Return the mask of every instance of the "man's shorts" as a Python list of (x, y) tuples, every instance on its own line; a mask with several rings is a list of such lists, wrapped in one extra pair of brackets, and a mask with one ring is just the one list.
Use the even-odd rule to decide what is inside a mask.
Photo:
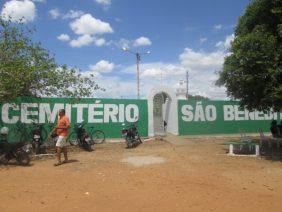
[(59, 136), (57, 142), (56, 143), (56, 147), (62, 147), (60, 148), (67, 146), (67, 144), (66, 137), (62, 136)]

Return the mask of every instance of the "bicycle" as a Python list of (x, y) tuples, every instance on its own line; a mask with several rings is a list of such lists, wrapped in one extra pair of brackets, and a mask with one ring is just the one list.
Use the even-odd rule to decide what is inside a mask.
[(90, 133), (88, 133), (84, 127), (85, 125), (85, 123), (75, 124), (74, 131), (68, 136), (67, 140), (70, 144), (75, 146), (78, 145), (85, 149), (89, 151), (91, 150), (91, 145), (96, 144), (100, 144), (104, 142), (105, 140), (105, 135), (103, 131), (99, 130), (94, 130), (94, 127), (90, 127)]

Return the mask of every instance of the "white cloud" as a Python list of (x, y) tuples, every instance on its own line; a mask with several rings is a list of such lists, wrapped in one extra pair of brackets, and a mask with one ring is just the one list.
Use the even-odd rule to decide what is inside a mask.
[(220, 25), (214, 25), (213, 28), (215, 30), (221, 30), (223, 26), (219, 24)]
[(34, 2), (45, 3), (47, 1), (43, 0), (31, 0)]
[(222, 50), (227, 50), (231, 47), (231, 43), (234, 41), (235, 35), (233, 34), (229, 35), (228, 35), (225, 40), (226, 41), (221, 41), (216, 43), (215, 47), (216, 47)]
[(94, 44), (95, 42), (95, 45), (99, 47), (105, 45), (106, 42), (104, 38), (98, 38), (100, 39), (95, 39)]
[(104, 98), (136, 98), (136, 80), (132, 80), (128, 79), (126, 80), (119, 78), (121, 77), (113, 76), (105, 76), (101, 77), (97, 76), (99, 77), (95, 78), (99, 86), (103, 88), (105, 88), (105, 92), (99, 91), (95, 93), (97, 97)]
[(24, 23), (31, 22), (35, 19), (36, 15), (36, 9), (35, 5), (32, 1), (28, 0), (20, 1), (16, 0), (12, 0), (7, 2), (6, 2), (3, 7), (1, 13), (2, 18), (5, 20), (8, 20), (10, 16), (11, 17), (11, 21), (15, 22), (19, 22), (22, 19), (23, 24)]
[(121, 38), (121, 39), (117, 41), (113, 41), (113, 40), (108, 42), (107, 45), (112, 45), (120, 49), (126, 48), (129, 49), (132, 47), (136, 47), (141, 46), (150, 45), (152, 44), (150, 40), (149, 39), (144, 37), (141, 37), (135, 40), (130, 40), (123, 38)]
[(60, 11), (56, 8), (49, 10), (48, 14), (50, 15), (52, 19), (56, 19), (60, 17), (61, 15)]
[[(96, 46), (100, 47), (106, 44), (106, 42), (104, 38), (97, 38), (93, 36), (87, 34), (79, 36), (77, 39), (74, 39), (70, 41), (70, 46), (73, 47), (77, 47), (88, 46), (92, 44), (96, 45)], [(64, 40), (62, 41), (66, 41), (68, 40)], [(64, 35), (63, 37), (65, 37)]]
[[(71, 40), (70, 43), (69, 43), (71, 47), (78, 47), (87, 46), (93, 44), (99, 47), (105, 45), (106, 45), (106, 40), (100, 36), (105, 33), (112, 33), (113, 31), (109, 23), (107, 23), (95, 18), (90, 14), (84, 14), (84, 12), (79, 10), (70, 10), (67, 14), (63, 15), (62, 14), (58, 15), (64, 19), (76, 19), (69, 24), (71, 28), (75, 34), (80, 35), (75, 39)], [(57, 39), (64, 41), (69, 41), (70, 39), (68, 35), (60, 35)]]
[(164, 78), (167, 76), (171, 77), (174, 76), (178, 76), (178, 77), (184, 74), (185, 72), (185, 70), (181, 66), (173, 64), (168, 64), (156, 63), (149, 65), (153, 68), (146, 68), (147, 64), (144, 68), (144, 70), (141, 75), (142, 78), (157, 78), (159, 79), (160, 77)]
[(68, 10), (68, 13), (67, 13), (61, 17), (64, 19), (73, 19), (81, 17), (84, 13), (83, 11), (79, 10), (70, 10), (69, 12)]
[(69, 35), (65, 34), (62, 34), (58, 36), (57, 39), (62, 41), (66, 42), (70, 41), (70, 39)]
[(183, 53), (179, 56), (180, 62), (183, 66), (188, 68), (192, 70), (209, 70), (214, 71), (221, 67), (222, 64), (224, 59), (225, 53), (221, 51), (216, 51), (208, 53), (206, 52), (198, 52), (193, 50), (189, 48), (185, 48)]
[(131, 45), (131, 41), (123, 38), (122, 38), (118, 41), (110, 41), (109, 40), (108, 45), (112, 45), (116, 46), (116, 47), (121, 49), (123, 48), (127, 48), (129, 49)]
[(89, 45), (94, 42), (95, 39), (90, 35), (86, 34), (81, 36), (80, 36), (76, 39), (71, 40), (70, 45), (72, 47), (80, 47)]
[[(217, 87), (214, 82), (218, 79), (218, 75), (214, 72), (221, 69), (223, 64), (224, 58), (228, 53), (228, 52), (218, 48), (211, 52), (199, 51), (189, 48), (185, 48), (179, 56), (179, 62), (175, 63), (165, 63), (161, 62), (149, 63), (144, 63), (146, 57), (142, 58), (142, 62), (140, 65), (140, 86), (141, 98), (146, 98), (153, 87), (162, 85), (171, 87), (176, 90), (178, 86), (179, 80), (186, 80), (186, 71), (189, 71), (189, 94), (194, 95), (199, 95), (214, 99), (227, 99), (226, 94), (226, 87)], [(95, 95), (102, 97), (113, 98), (136, 98), (136, 65), (134, 62), (131, 66), (125, 67), (118, 67), (115, 65), (116, 72), (112, 72), (110, 76), (104, 75), (101, 73), (107, 73), (106, 71), (102, 72), (103, 68), (99, 69), (97, 64), (91, 66), (91, 73), (96, 75), (98, 84), (107, 90), (104, 92), (99, 92)], [(112, 75), (122, 73), (123, 78), (117, 77)], [(108, 67), (105, 65), (100, 65), (100, 67)], [(228, 40), (228, 35), (225, 40)]]
[[(217, 71), (221, 69), (224, 61), (224, 57), (229, 53), (224, 49), (218, 49), (218, 48), (211, 52), (199, 51), (189, 48), (185, 48), (179, 56), (179, 63), (172, 64), (159, 62), (155, 63), (140, 63), (140, 74), (141, 92), (141, 96), (146, 97), (152, 87), (162, 85), (168, 86), (176, 89), (178, 85), (179, 80), (185, 80), (186, 76), (186, 71), (190, 72), (189, 73), (189, 93), (193, 95), (198, 95), (205, 96), (212, 99), (227, 99), (226, 94), (226, 87), (217, 87), (214, 82), (219, 78), (215, 71)], [(134, 79), (136, 75), (136, 64), (128, 67), (123, 68), (122, 71), (124, 74), (128, 74)], [(233, 36), (227, 36), (225, 40), (220, 42), (224, 43), (229, 40)], [(131, 88), (136, 91), (136, 84)]]
[(103, 5), (103, 6), (107, 6), (111, 5), (111, 0), (96, 0), (97, 3)]
[(185, 70), (189, 71), (189, 79), (190, 93), (195, 94), (201, 94), (212, 99), (226, 99), (226, 92), (225, 94), (226, 89), (223, 87), (218, 87), (214, 84), (218, 78), (216, 71), (221, 69), (224, 61), (224, 57), (228, 54), (224, 50), (218, 49), (212, 52), (195, 51), (195, 50), (189, 48), (185, 48), (182, 54), (179, 55), (180, 64)]
[(101, 21), (101, 20), (95, 18), (90, 14), (84, 14), (79, 18), (72, 22), (70, 25), (71, 28), (74, 32), (75, 33), (79, 35), (86, 35), (84, 34), (92, 35), (108, 33), (112, 33), (113, 31), (109, 23)]
[(141, 37), (137, 39), (136, 39), (133, 44), (133, 46), (137, 47), (138, 46), (142, 46), (151, 45), (151, 42), (149, 38), (145, 37)]
[(95, 2), (99, 4), (104, 8), (102, 9), (107, 10), (111, 5), (111, 0), (94, 0), (97, 1)]
[(90, 70), (97, 73), (109, 73), (113, 71), (111, 70), (113, 70), (115, 66), (114, 63), (109, 63), (111, 62), (104, 60), (102, 60), (100, 61), (94, 65), (89, 65)]
[(200, 38), (200, 44), (202, 44), (206, 42), (207, 42), (207, 38)]
[(60, 18), (65, 19), (75, 19), (80, 17), (84, 14), (86, 14), (83, 11), (79, 10), (70, 10), (66, 13), (65, 14), (60, 12), (58, 8), (55, 8), (50, 10), (49, 9), (48, 13), (51, 17), (52, 19), (56, 19)]
[[(176, 91), (176, 89), (180, 80), (185, 80), (186, 75), (186, 71), (189, 70), (189, 94), (194, 95), (199, 95), (211, 98), (212, 99), (226, 99), (225, 88), (223, 87), (218, 87), (213, 83), (217, 80), (217, 75), (212, 71), (202, 70), (204, 71), (196, 70), (198, 71), (190, 70), (180, 64), (170, 64), (159, 62), (154, 63), (144, 63), (140, 64), (140, 90), (141, 98), (146, 98), (152, 88), (162, 85), (170, 87)], [(113, 98), (136, 98), (137, 89), (136, 88), (136, 64), (128, 67), (124, 67), (122, 70), (124, 77), (122, 78), (113, 76), (113, 74), (107, 76), (100, 74), (102, 72), (94, 72), (95, 77), (96, 75), (96, 80), (100, 86), (107, 90), (104, 92), (98, 92), (98, 96), (102, 97)]]
[[(180, 80), (186, 80), (186, 71), (189, 71), (189, 93), (192, 95), (200, 95), (214, 99), (226, 99), (225, 88), (223, 87), (218, 87), (214, 84), (218, 77), (213, 70), (209, 70), (209, 68), (201, 70), (192, 70), (189, 66), (185, 66), (181, 64), (167, 64), (159, 62), (160, 63), (142, 64), (140, 66), (141, 73), (140, 76), (140, 81), (142, 85), (142, 95), (147, 96), (151, 88), (161, 85), (168, 86), (176, 90), (177, 87)], [(132, 73), (136, 76), (136, 67), (133, 66), (129, 68), (133, 71)], [(136, 89), (133, 86), (132, 89)], [(218, 66), (220, 69), (221, 65)]]

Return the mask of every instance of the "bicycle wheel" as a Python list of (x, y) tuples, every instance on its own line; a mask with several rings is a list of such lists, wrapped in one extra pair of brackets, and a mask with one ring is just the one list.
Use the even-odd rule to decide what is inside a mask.
[(72, 132), (72, 134), (71, 132), (67, 138), (67, 143), (68, 141), (71, 145), (76, 146), (79, 144), (79, 141), (75, 132)]
[(103, 131), (99, 130), (96, 130), (92, 132), (91, 137), (91, 138), (95, 144), (100, 144), (104, 142), (105, 140), (105, 135)]

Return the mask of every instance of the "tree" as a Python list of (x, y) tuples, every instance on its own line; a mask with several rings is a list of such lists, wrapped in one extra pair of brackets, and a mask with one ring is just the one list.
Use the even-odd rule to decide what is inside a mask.
[(96, 84), (92, 75), (87, 76), (79, 74), (75, 69), (68, 69), (65, 65), (59, 66), (56, 64), (54, 58), (50, 56), (49, 52), (42, 47), (40, 43), (36, 43), (31, 40), (31, 35), (35, 31), (25, 28), (23, 24), (14, 24), (10, 21), (6, 21), (0, 18), (0, 102), (12, 100), (17, 97), (25, 96), (38, 97), (47, 96), (68, 97), (79, 98), (77, 97), (91, 96), (95, 90), (100, 89), (98, 85)]
[(256, 109), (259, 110), (268, 110), (272, 108), (276, 111), (281, 111), (282, 105), (282, 18), (282, 0), (253, 0), (246, 9), (245, 14), (239, 18), (235, 31), (235, 39), (231, 46), (230, 53), (225, 59), (222, 71), (219, 72), (219, 78), (216, 84), (220, 86), (224, 85), (227, 89), (227, 95), (233, 98), (240, 100), (242, 106), (246, 106), (250, 110)]

